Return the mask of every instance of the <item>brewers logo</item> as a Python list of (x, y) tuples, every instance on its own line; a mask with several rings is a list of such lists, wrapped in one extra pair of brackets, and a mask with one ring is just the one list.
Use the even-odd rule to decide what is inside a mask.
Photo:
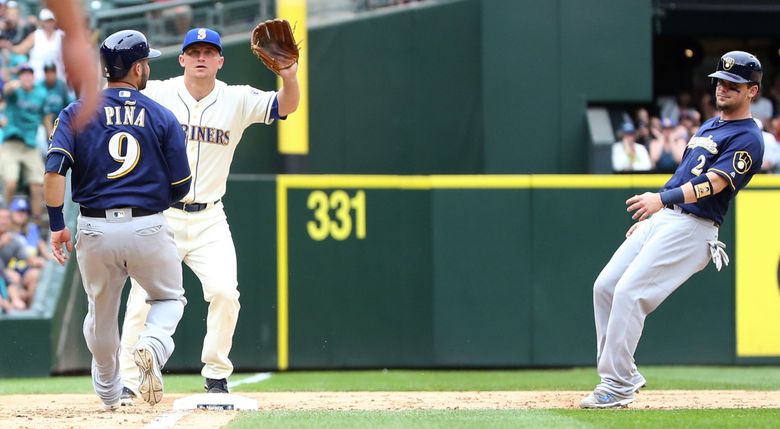
[(736, 172), (740, 174), (744, 174), (749, 171), (752, 165), (752, 159), (749, 153), (745, 151), (738, 151), (734, 153), (733, 163), (733, 167)]
[(735, 62), (736, 61), (732, 58), (730, 57), (727, 57), (723, 58), (723, 66), (724, 70), (730, 70), (734, 64)]

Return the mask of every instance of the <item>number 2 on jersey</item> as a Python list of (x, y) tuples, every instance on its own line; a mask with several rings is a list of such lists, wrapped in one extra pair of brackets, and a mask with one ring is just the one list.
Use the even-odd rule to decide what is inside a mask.
[(109, 153), (115, 161), (123, 164), (116, 170), (107, 174), (107, 179), (116, 179), (124, 176), (133, 170), (136, 166), (140, 158), (140, 144), (132, 135), (126, 132), (119, 132), (111, 137), (108, 144)]
[(695, 176), (699, 176), (703, 171), (703, 168), (706, 161), (706, 159), (704, 155), (699, 155), (698, 159), (698, 163), (695, 167), (691, 169), (691, 173), (695, 175)]

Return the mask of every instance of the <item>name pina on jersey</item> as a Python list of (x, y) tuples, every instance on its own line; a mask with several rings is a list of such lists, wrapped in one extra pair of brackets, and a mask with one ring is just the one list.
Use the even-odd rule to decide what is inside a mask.
[(104, 110), (106, 118), (106, 125), (130, 125), (144, 127), (145, 123), (146, 110), (142, 107), (137, 113), (136, 110), (135, 101), (125, 101), (125, 106), (105, 106)]

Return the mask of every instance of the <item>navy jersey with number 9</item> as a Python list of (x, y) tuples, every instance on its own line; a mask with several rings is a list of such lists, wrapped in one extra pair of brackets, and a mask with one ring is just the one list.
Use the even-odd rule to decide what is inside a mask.
[(725, 178), (729, 185), (722, 191), (710, 197), (693, 203), (679, 204), (682, 208), (695, 215), (713, 220), (721, 225), (731, 199), (746, 186), (754, 174), (760, 170), (764, 151), (763, 137), (760, 130), (752, 118), (724, 121), (717, 117), (705, 121), (688, 143), (681, 163), (663, 189), (665, 190), (681, 186), (697, 176), (712, 171)]
[(108, 88), (103, 91), (103, 103), (97, 115), (82, 132), (73, 133), (70, 122), (80, 102), (73, 103), (60, 113), (51, 136), (46, 171), (64, 174), (68, 167), (72, 168), (72, 199), (83, 206), (96, 209), (136, 207), (154, 211), (166, 210), (171, 202), (171, 187), (187, 182), (191, 176), (185, 148), (185, 136), (178, 121), (171, 112), (133, 88)]

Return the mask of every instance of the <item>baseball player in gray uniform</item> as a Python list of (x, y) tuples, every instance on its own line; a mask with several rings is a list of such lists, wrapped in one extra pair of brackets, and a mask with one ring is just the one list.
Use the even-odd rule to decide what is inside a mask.
[(714, 73), (710, 74), (720, 115), (705, 122), (687, 144), (681, 164), (660, 192), (633, 196), (627, 200), (628, 210), (638, 222), (627, 231), (625, 240), (599, 275), (594, 285), (594, 308), (597, 342), (597, 367), (601, 382), (580, 404), (582, 408), (606, 408), (626, 406), (635, 400), (637, 391), (645, 385), (645, 379), (634, 364), (634, 354), (642, 333), (646, 317), (691, 276), (703, 269), (711, 259), (719, 271), (728, 261), (724, 244), (718, 241), (718, 230), (723, 221), (730, 202), (760, 168), (763, 155), (763, 136), (751, 116), (750, 101), (759, 94), (762, 72), (760, 61), (748, 52), (732, 51), (722, 56)]
[(44, 181), (46, 202), (51, 224), (51, 243), (54, 257), (62, 265), (67, 258), (62, 246), (72, 251), (70, 230), (65, 226), (62, 211), (67, 170), (72, 170), (72, 199), (81, 206), (75, 247), (84, 288), (88, 297), (88, 311), (83, 324), (83, 333), (92, 357), (92, 377), (94, 389), (109, 411), (119, 407), (122, 388), (119, 372), (119, 351), (120, 341), (117, 321), (122, 289), (129, 275), (135, 278), (146, 291), (151, 308), (145, 320), (146, 326), (133, 348), (133, 358), (141, 373), (139, 392), (145, 401), (153, 405), (162, 399), (163, 383), (160, 369), (175, 349), (172, 336), (181, 317), (185, 303), (181, 268), (172, 233), (162, 211), (189, 191), (191, 179), (182, 130), (177, 120), (170, 112), (141, 93), (149, 76), (148, 60), (161, 54), (150, 48), (143, 34), (128, 29), (110, 35), (99, 48), (109, 87), (103, 91), (101, 106), (83, 131), (74, 131), (73, 120), (83, 106), (77, 101), (63, 110), (55, 122), (48, 153)]
[[(185, 131), (187, 142), (187, 152), (193, 176), (193, 184), (189, 193), (164, 213), (173, 230), (179, 257), (201, 280), (204, 299), (209, 303), (201, 359), (204, 364), (201, 374), (205, 379), (205, 390), (209, 393), (228, 393), (227, 379), (234, 369), (229, 355), (240, 309), (235, 248), (221, 199), (225, 193), (230, 166), (237, 146), (245, 129), (254, 123), (270, 124), (276, 119), (282, 119), (297, 109), (299, 98), (296, 64), (280, 72), (282, 87), (279, 91), (263, 91), (244, 85), (228, 85), (215, 78), (224, 63), (220, 35), (207, 27), (189, 30), (184, 39), (179, 62), (184, 69), (184, 75), (164, 81), (150, 81), (144, 93), (173, 112)], [(122, 404), (129, 405), (137, 393), (138, 372), (130, 356), (147, 311), (145, 291), (134, 282), (129, 295), (122, 335), (122, 380), (125, 387)]]

